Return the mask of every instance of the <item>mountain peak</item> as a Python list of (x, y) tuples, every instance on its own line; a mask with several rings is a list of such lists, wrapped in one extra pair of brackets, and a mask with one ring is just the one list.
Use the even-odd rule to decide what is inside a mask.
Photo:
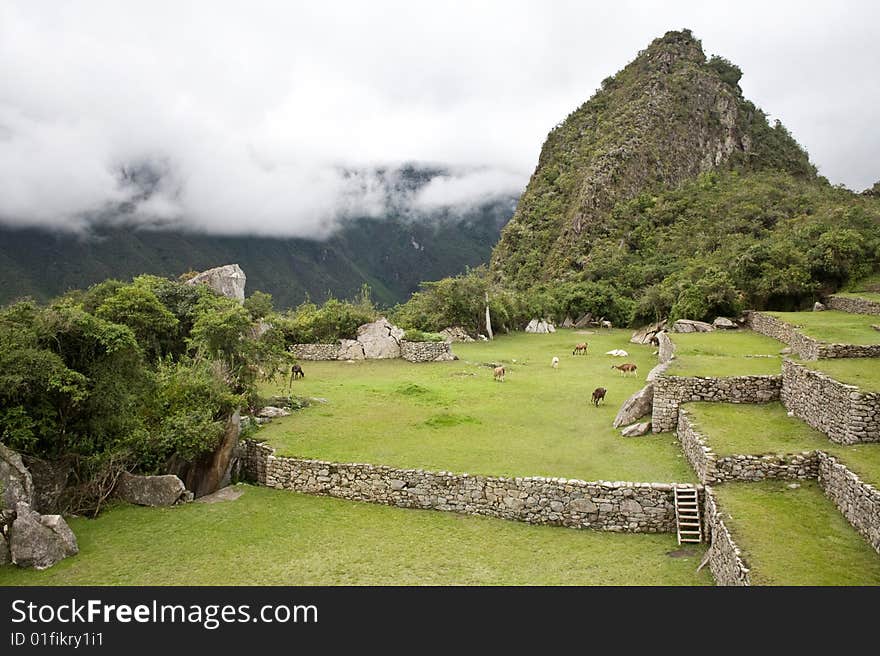
[(605, 79), (596, 94), (551, 131), (544, 145), (536, 169), (493, 256), (492, 269), (496, 276), (521, 288), (543, 280), (565, 279), (577, 274), (594, 237), (602, 235), (612, 206), (646, 191), (673, 187), (713, 169), (777, 169), (802, 177), (816, 177), (807, 155), (780, 124), (770, 127), (764, 113), (744, 98), (738, 84), (742, 71), (723, 57), (706, 58), (701, 44), (689, 29), (669, 32), (654, 41), (617, 74)]

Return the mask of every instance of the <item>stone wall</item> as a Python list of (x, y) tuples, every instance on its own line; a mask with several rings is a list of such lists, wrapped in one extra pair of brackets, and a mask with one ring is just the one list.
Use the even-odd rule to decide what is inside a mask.
[(708, 564), (717, 584), (721, 586), (750, 586), (749, 570), (744, 561), (740, 550), (733, 539), (722, 518), (722, 514), (718, 507), (717, 501), (711, 488), (704, 487), (704, 524), (706, 528), (706, 534), (710, 544), (707, 554)]
[(845, 358), (880, 357), (880, 344), (872, 344), (866, 345), (826, 343), (804, 335), (795, 326), (762, 312), (752, 311), (747, 314), (747, 324), (752, 330), (786, 343), (801, 359), (806, 360)]
[(659, 364), (664, 364), (669, 362), (674, 358), (675, 348), (675, 344), (665, 331), (657, 333), (658, 345), (658, 360)]
[(677, 435), (685, 455), (702, 483), (707, 484), (729, 481), (755, 481), (769, 479), (815, 479), (818, 475), (818, 460), (816, 451), (807, 451), (790, 454), (775, 454), (755, 455), (747, 454), (718, 457), (707, 444), (705, 436), (698, 429), (691, 415), (683, 405), (679, 411)]
[(675, 533), (673, 485), (656, 483), (588, 482), (571, 479), (533, 477), (509, 478), (435, 472), (356, 463), (337, 463), (288, 457), (277, 457), (270, 447), (247, 440), (242, 444), (239, 454), (243, 474), (255, 483), (279, 489), (410, 508), (431, 509), (489, 516), (532, 523), (621, 532)]
[(826, 302), (826, 306), (830, 309), (851, 313), (862, 314), (880, 315), (880, 302), (863, 298), (847, 297), (837, 296), (831, 295)]
[(401, 357), (407, 361), (414, 362), (447, 361), (452, 360), (456, 357), (452, 354), (451, 345), (449, 342), (416, 342), (404, 340), (400, 341), (401, 353)]
[[(290, 351), (298, 360), (309, 361), (328, 361), (349, 359), (352, 354), (348, 345), (360, 345), (352, 340), (346, 340), (344, 344), (295, 344), (290, 347)], [(451, 349), (451, 344), (447, 342), (413, 342), (402, 340), (400, 343), (401, 357), (411, 362), (445, 361), (455, 359)], [(365, 359), (362, 348), (354, 355), (354, 359)]]
[(858, 387), (839, 382), (827, 375), (787, 359), (783, 364), (782, 401), (788, 410), (811, 426), (824, 433), (833, 441), (844, 444), (880, 441), (880, 393), (861, 392)]
[(338, 344), (295, 344), (290, 347), (290, 351), (298, 360), (311, 361), (337, 360), (340, 353), (340, 345)]
[(794, 326), (762, 312), (753, 311), (746, 313), (746, 320), (747, 326), (756, 332), (778, 340), (786, 344), (801, 358), (805, 360), (814, 360), (819, 358), (821, 343), (814, 339), (805, 336), (798, 332)]
[(858, 532), (880, 553), (880, 491), (872, 485), (866, 483), (833, 456), (821, 451), (818, 454), (819, 465), (818, 480), (826, 495), (837, 507)]
[(681, 403), (692, 401), (704, 401), (742, 403), (764, 403), (779, 399), (782, 380), (782, 375), (743, 376), (714, 378), (710, 377), (686, 377), (661, 375), (654, 380), (654, 396), (652, 412), (652, 431), (657, 432), (675, 430), (678, 424), (678, 416)]

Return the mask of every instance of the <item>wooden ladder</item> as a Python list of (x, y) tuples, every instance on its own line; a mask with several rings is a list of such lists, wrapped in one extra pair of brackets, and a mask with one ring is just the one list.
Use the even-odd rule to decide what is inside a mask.
[(674, 498), (677, 534), (678, 543), (700, 543), (702, 539), (702, 533), (697, 490), (692, 487), (682, 487), (674, 486)]

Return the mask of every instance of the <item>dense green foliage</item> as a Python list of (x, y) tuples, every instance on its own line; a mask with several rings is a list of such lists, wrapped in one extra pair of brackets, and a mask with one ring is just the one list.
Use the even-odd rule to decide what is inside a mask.
[(352, 301), (344, 301), (331, 297), (320, 306), (310, 301), (305, 302), (296, 308), (273, 318), (273, 324), (287, 345), (309, 343), (334, 343), (341, 339), (356, 339), (358, 326), (377, 320), (379, 315), (371, 300), (371, 290), (367, 285), (363, 285), (357, 298)]
[(273, 371), (286, 357), (280, 332), (271, 329), (254, 339), (252, 315), (239, 303), (216, 295), (203, 285), (192, 286), (151, 276), (142, 276), (130, 283), (107, 280), (83, 292), (71, 292), (43, 307), (25, 300), (0, 309), (0, 440), (17, 451), (40, 458), (74, 461), (76, 477), (82, 481), (104, 476), (108, 467), (158, 471), (173, 455), (188, 461), (214, 449), (220, 438), (224, 421), (235, 408), (255, 398), (259, 371)]

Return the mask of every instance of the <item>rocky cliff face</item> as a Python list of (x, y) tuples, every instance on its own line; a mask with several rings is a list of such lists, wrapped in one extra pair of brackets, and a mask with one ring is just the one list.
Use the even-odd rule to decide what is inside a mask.
[(504, 230), (491, 262), (496, 279), (522, 289), (542, 280), (561, 280), (576, 274), (588, 260), (592, 238), (603, 235), (608, 214), (617, 202), (635, 197), (642, 192), (672, 187), (705, 171), (720, 168), (777, 168), (799, 176), (814, 177), (816, 173), (806, 154), (780, 124), (770, 128), (764, 114), (744, 98), (738, 84), (742, 72), (723, 58), (707, 59), (698, 40), (688, 30), (668, 33), (655, 41), (614, 77), (607, 78), (594, 96), (551, 131), (543, 147), (537, 167), (512, 219)]

